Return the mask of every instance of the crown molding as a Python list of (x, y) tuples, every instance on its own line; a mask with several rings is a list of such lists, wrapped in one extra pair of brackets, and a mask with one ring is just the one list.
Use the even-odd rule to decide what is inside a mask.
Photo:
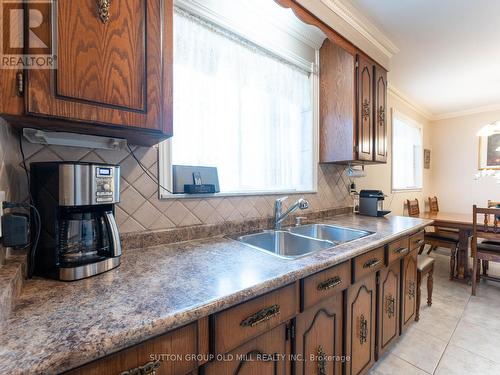
[(379, 29), (358, 10), (350, 4), (341, 0), (320, 0), (321, 2), (340, 17), (372, 44), (377, 48), (386, 56), (390, 59), (401, 50)]
[(495, 104), (493, 105), (481, 106), (465, 110), (445, 113), (435, 115), (432, 117), (432, 121), (436, 121), (448, 119), (461, 117), (488, 112), (496, 111), (500, 111), (500, 104)]
[(430, 112), (425, 109), (407, 96), (390, 83), (388, 85), (388, 93), (391, 94), (406, 104), (410, 108), (417, 113), (429, 121), (434, 121), (434, 115)]

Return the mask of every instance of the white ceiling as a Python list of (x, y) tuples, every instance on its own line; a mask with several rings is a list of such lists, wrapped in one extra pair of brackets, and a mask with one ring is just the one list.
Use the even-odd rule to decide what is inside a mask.
[(500, 0), (350, 0), (350, 4), (366, 17), (401, 50), (392, 58), (389, 78), (392, 85), (403, 94), (436, 118), (445, 117), (450, 114), (485, 109), (500, 108)]

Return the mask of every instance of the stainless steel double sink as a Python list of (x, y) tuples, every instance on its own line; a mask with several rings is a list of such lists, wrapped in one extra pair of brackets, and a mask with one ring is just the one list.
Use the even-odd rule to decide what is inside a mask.
[(373, 234), (373, 232), (342, 227), (324, 224), (312, 224), (293, 227), (283, 230), (266, 230), (256, 233), (241, 236), (234, 238), (238, 241), (281, 258), (290, 259), (296, 259), (324, 249), (332, 248), (341, 244), (355, 240)]

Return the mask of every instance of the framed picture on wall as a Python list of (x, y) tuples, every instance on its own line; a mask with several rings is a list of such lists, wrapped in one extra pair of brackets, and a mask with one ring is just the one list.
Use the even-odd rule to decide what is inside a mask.
[(431, 157), (431, 150), (429, 149), (424, 149), (424, 168), (426, 169), (430, 169)]
[(500, 133), (496, 133), (486, 136), (481, 136), (479, 142), (479, 169), (500, 169)]

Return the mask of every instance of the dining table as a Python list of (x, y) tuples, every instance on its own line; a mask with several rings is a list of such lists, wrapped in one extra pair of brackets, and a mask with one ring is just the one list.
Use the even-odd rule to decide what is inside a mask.
[(469, 256), (468, 252), (469, 246), (469, 237), (471, 236), (473, 227), (473, 217), (472, 213), (435, 212), (426, 211), (417, 216), (423, 219), (433, 220), (434, 222), (433, 226), (443, 228), (457, 229), (459, 237), (459, 245), (457, 257), (457, 278), (463, 280), (469, 279), (470, 275), (469, 264)]

